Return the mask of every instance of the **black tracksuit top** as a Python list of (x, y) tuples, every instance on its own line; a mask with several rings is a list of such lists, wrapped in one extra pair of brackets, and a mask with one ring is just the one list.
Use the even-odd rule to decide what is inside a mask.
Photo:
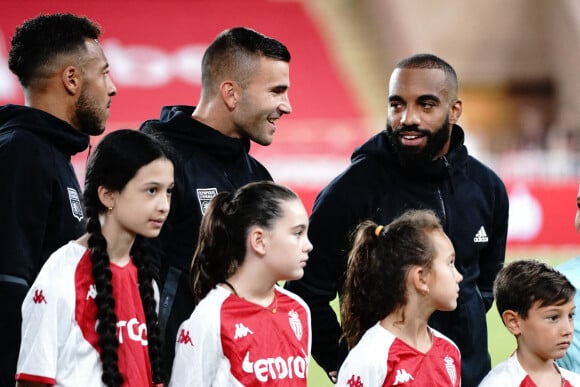
[(462, 386), (476, 386), (490, 369), (490, 359), (487, 348), (486, 312), (493, 303), (493, 282), (504, 261), (508, 222), (508, 198), (504, 184), (493, 171), (469, 155), (465, 146), (463, 130), (459, 126), (453, 125), (450, 150), (444, 157), (432, 162), (423, 169), (410, 171), (400, 165), (385, 131), (380, 132), (354, 151), (351, 165), (320, 192), (315, 202), (310, 219), (309, 237), (314, 247), (301, 280), (287, 283), (286, 287), (301, 296), (310, 306), (312, 313), (313, 345), (312, 352), (315, 359), (327, 372), (335, 370), (346, 356), (344, 346), (339, 350), (340, 327), (329, 303), (341, 289), (344, 281), (349, 235), (362, 220), (370, 219), (384, 226), (408, 209), (432, 209), (438, 214), (445, 231), (453, 243), (456, 255), (456, 266), (463, 276), (457, 308), (452, 312), (434, 312), (429, 324), (452, 339), (462, 352)]
[(3, 219), (0, 223), (0, 274), (16, 276), (32, 284), (42, 265), (53, 251), (70, 241), (82, 235), (85, 231), (84, 216), (82, 206), (82, 192), (70, 160), (71, 156), (86, 149), (89, 144), (89, 136), (72, 127), (67, 123), (41, 110), (17, 105), (0, 106), (0, 179), (2, 186), (0, 190), (0, 200), (3, 204)]
[(160, 138), (168, 142), (174, 150), (173, 158), (175, 170), (175, 187), (173, 191), (170, 212), (158, 238), (153, 241), (160, 270), (160, 286), (161, 290), (160, 311), (160, 322), (165, 329), (168, 357), (167, 364), (171, 366), (177, 332), (180, 324), (189, 317), (195, 306), (189, 279), (189, 272), (197, 241), (203, 211), (215, 194), (224, 191), (232, 192), (250, 182), (268, 180), (273, 180), (267, 169), (249, 154), (251, 140), (231, 138), (191, 117), (195, 107), (180, 105), (163, 107), (159, 120), (150, 120), (143, 123), (140, 130)]

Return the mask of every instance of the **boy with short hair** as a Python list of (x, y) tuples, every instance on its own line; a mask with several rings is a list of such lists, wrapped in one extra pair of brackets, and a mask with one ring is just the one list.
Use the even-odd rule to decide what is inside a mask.
[(556, 386), (580, 386), (580, 375), (557, 366), (554, 360), (563, 357), (571, 343), (573, 335), (574, 297), (576, 290), (564, 275), (551, 267), (536, 260), (521, 260), (510, 263), (500, 271), (494, 283), (494, 293), (498, 310), (505, 326), (516, 337), (517, 347), (513, 355), (493, 368), (479, 386), (495, 387), (502, 386), (509, 387)]

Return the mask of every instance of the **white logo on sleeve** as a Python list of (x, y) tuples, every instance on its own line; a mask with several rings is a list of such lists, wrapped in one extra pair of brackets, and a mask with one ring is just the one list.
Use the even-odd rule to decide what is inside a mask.
[(236, 323), (235, 326), (235, 334), (234, 339), (238, 339), (244, 337), (245, 337), (249, 334), (253, 334), (253, 332), (247, 327), (242, 323)]
[(488, 242), (488, 237), (485, 230), (483, 226), (482, 225), (476, 234), (473, 240), (478, 243), (487, 242)]

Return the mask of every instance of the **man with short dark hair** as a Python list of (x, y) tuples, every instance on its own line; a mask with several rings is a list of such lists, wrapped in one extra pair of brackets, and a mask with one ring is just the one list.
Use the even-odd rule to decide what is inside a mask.
[(18, 27), (12, 39), (9, 55), (9, 68), (19, 79), (25, 98), (25, 106), (7, 105), (0, 107), (0, 200), (4, 204), (3, 217), (0, 223), (0, 305), (4, 313), (0, 323), (0, 386), (14, 386), (16, 365), (20, 343), (21, 305), (28, 288), (32, 284), (44, 262), (53, 251), (84, 233), (84, 217), (81, 201), (81, 190), (70, 160), (71, 156), (86, 149), (89, 144), (89, 136), (103, 133), (112, 96), (116, 94), (115, 86), (109, 77), (108, 63), (97, 39), (101, 32), (98, 25), (86, 18), (68, 14), (39, 15), (28, 20)]
[(195, 306), (189, 283), (189, 271), (196, 246), (201, 219), (209, 202), (218, 192), (233, 191), (249, 182), (273, 179), (265, 167), (248, 154), (251, 141), (264, 145), (271, 145), (277, 122), (284, 114), (291, 114), (291, 106), (288, 98), (290, 53), (282, 43), (248, 28), (239, 27), (222, 31), (207, 48), (202, 60), (202, 83), (200, 100), (197, 106), (163, 107), (160, 120), (152, 120), (144, 122), (140, 130), (160, 136), (169, 142), (175, 149), (175, 188), (172, 198), (172, 209), (157, 241), (161, 292), (159, 317), (161, 327), (165, 330), (169, 372), (173, 360), (178, 327), (192, 312)]
[(458, 97), (457, 74), (448, 63), (431, 54), (418, 54), (402, 60), (395, 68), (389, 80), (387, 127), (353, 152), (351, 165), (318, 194), (310, 219), (309, 236), (314, 246), (303, 279), (286, 283), (287, 288), (301, 296), (311, 307), (313, 344), (312, 353), (314, 358), (333, 378), (346, 354), (346, 347), (339, 348), (341, 329), (329, 304), (342, 289), (350, 244), (349, 235), (362, 220), (370, 219), (379, 224), (387, 224), (408, 209), (430, 209), (436, 212), (455, 249), (457, 268), (463, 277), (456, 311), (434, 313), (429, 322), (431, 326), (451, 338), (461, 350), (462, 386), (476, 386), (491, 368), (487, 346), (486, 313), (493, 303), (493, 281), (504, 261), (508, 222), (508, 198), (504, 184), (493, 171), (469, 155), (464, 144), (464, 131), (457, 123), (462, 111), (462, 102)]

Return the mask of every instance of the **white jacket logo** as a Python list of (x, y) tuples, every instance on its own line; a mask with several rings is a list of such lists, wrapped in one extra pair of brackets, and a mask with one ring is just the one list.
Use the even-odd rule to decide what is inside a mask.
[(199, 199), (200, 208), (202, 215), (204, 215), (208, 206), (210, 202), (218, 193), (217, 188), (199, 188), (195, 191), (197, 191), (198, 201)]
[(81, 203), (77, 191), (73, 188), (67, 187), (67, 190), (73, 216), (80, 222), (83, 218), (83, 212)]
[(279, 356), (275, 358), (258, 359), (253, 362), (249, 360), (251, 359), (248, 351), (244, 358), (242, 367), (244, 372), (251, 374), (254, 373), (257, 379), (261, 382), (267, 382), (268, 380), (285, 379), (292, 379), (294, 378), (305, 379), (306, 377), (308, 365), (308, 358), (297, 356), (298, 357), (291, 356), (286, 359)]

